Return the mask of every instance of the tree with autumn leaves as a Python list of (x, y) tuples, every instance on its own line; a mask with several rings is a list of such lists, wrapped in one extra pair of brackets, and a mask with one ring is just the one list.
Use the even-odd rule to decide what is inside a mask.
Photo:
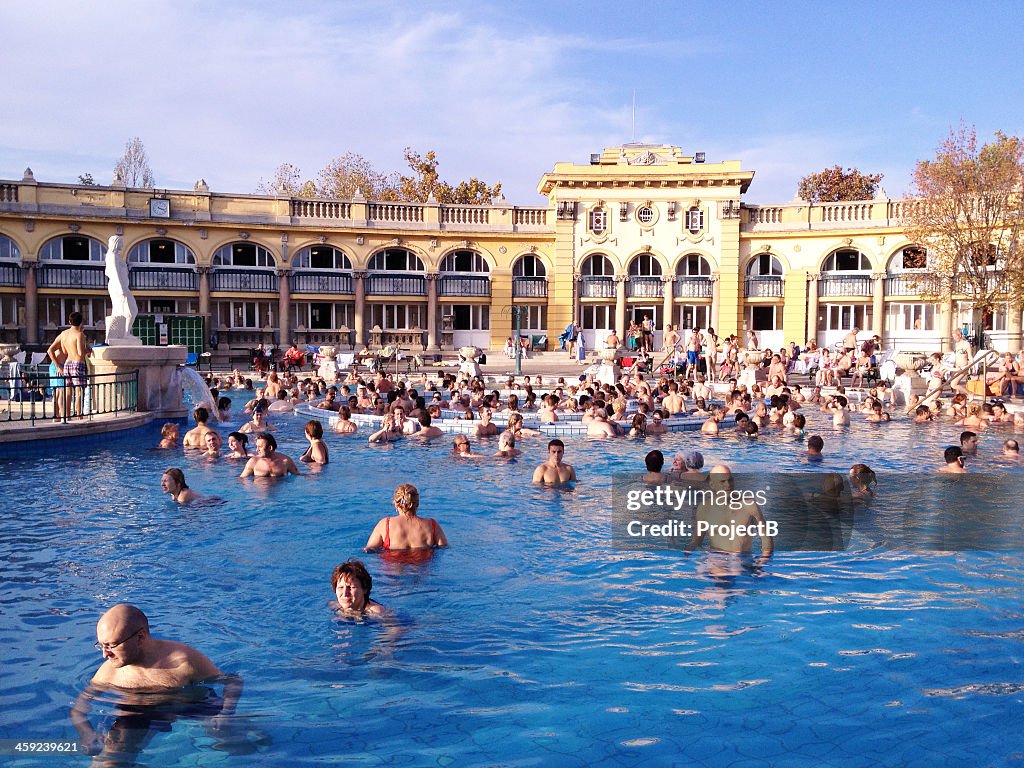
[(798, 198), (811, 203), (849, 201), (871, 199), (877, 190), (883, 174), (864, 174), (855, 168), (843, 169), (839, 164), (820, 172), (809, 174), (800, 180), (798, 188)]
[(1024, 294), (1024, 260), (1021, 253), (1024, 219), (1024, 141), (998, 131), (990, 143), (979, 145), (975, 129), (962, 125), (947, 136), (937, 149), (935, 159), (917, 162), (910, 192), (904, 203), (902, 222), (908, 238), (927, 250), (928, 269), (932, 276), (935, 295), (948, 300), (954, 295), (966, 296), (981, 313), (987, 313), (1006, 300), (1019, 317)]
[(410, 174), (383, 173), (375, 169), (368, 159), (354, 153), (346, 153), (332, 160), (312, 179), (303, 180), (300, 170), (292, 164), (284, 163), (277, 168), (272, 179), (259, 182), (257, 192), (307, 198), (350, 199), (360, 194), (368, 199), (384, 201), (426, 202), (432, 199), (438, 203), (480, 205), (488, 204), (501, 193), (501, 182), (492, 185), (475, 177), (453, 184), (440, 179), (439, 162), (433, 150), (423, 155), (407, 147), (404, 155)]

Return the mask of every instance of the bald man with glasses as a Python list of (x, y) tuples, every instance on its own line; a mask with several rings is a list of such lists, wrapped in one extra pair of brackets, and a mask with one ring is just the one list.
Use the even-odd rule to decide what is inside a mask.
[(169, 693), (204, 681), (215, 682), (214, 678), (221, 678), (224, 683), (223, 697), (217, 710), (196, 713), (215, 717), (233, 714), (242, 690), (242, 681), (237, 675), (225, 675), (201, 652), (181, 642), (154, 638), (150, 633), (148, 617), (134, 605), (120, 604), (108, 610), (97, 623), (95, 648), (102, 652), (104, 661), (93, 677), (89, 687), (79, 698), (72, 711), (72, 722), (79, 733), (88, 753), (93, 754), (104, 748), (103, 740), (90, 725), (88, 717), (91, 702), (96, 690), (118, 689), (126, 694), (147, 693)]

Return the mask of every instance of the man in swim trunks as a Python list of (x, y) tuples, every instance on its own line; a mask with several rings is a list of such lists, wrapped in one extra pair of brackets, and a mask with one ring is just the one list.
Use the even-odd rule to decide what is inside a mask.
[[(116, 689), (138, 693), (154, 693), (169, 692), (213, 678), (222, 676), (222, 672), (201, 652), (181, 642), (157, 639), (150, 634), (148, 617), (134, 605), (122, 604), (109, 609), (100, 619), (96, 627), (97, 647), (103, 654), (104, 662), (92, 678), (89, 688)], [(103, 737), (94, 730), (88, 719), (91, 697), (88, 690), (80, 695), (71, 712), (72, 723), (78, 732), (87, 754), (96, 754), (107, 746)], [(242, 679), (236, 675), (225, 675), (223, 698), (218, 715), (233, 715), (242, 691)]]
[(47, 354), (54, 362), (62, 360), (62, 373), (68, 385), (61, 392), (63, 413), (65, 418), (76, 416), (80, 418), (84, 417), (83, 410), (84, 389), (87, 383), (87, 372), (86, 359), (91, 353), (91, 347), (82, 329), (83, 315), (76, 311), (69, 314), (69, 328), (62, 331), (48, 348)]
[[(707, 537), (710, 549), (735, 554), (750, 554), (753, 549), (753, 536), (750, 532), (751, 527), (758, 526), (761, 549), (761, 556), (767, 558), (773, 554), (773, 539), (762, 526), (766, 521), (760, 508), (755, 502), (743, 501), (739, 510), (733, 508), (734, 488), (731, 470), (723, 464), (712, 468), (707, 482), (715, 497), (729, 498), (729, 501), (702, 501), (697, 509), (693, 534), (687, 550), (692, 550), (702, 545)], [(730, 526), (747, 526), (745, 532), (736, 531), (736, 535), (729, 535)], [(717, 527), (710, 532), (702, 528), (701, 523)]]
[(283, 477), (289, 474), (300, 474), (293, 460), (284, 454), (277, 453), (277, 441), (271, 434), (265, 432), (259, 434), (256, 439), (257, 456), (250, 458), (239, 478), (244, 478), (252, 476), (261, 477)]
[(563, 441), (554, 438), (548, 445), (548, 459), (536, 468), (533, 475), (532, 482), (552, 486), (561, 486), (577, 481), (576, 473), (573, 466), (563, 462), (565, 447)]
[(188, 448), (205, 449), (205, 434), (214, 430), (206, 424), (210, 415), (208, 409), (202, 406), (197, 406), (193, 412), (193, 416), (196, 422), (196, 427), (186, 432), (183, 441), (183, 447)]

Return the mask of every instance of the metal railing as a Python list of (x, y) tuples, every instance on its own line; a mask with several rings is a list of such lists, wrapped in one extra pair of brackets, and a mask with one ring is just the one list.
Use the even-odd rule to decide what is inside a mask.
[(819, 279), (818, 288), (819, 296), (824, 297), (851, 296), (871, 296), (873, 292), (873, 277), (864, 275), (858, 276), (826, 275)]
[(182, 290), (195, 291), (198, 287), (198, 277), (195, 270), (183, 268), (133, 266), (129, 272), (129, 285), (132, 290)]
[(39, 270), (38, 287), (43, 288), (100, 289), (105, 290), (107, 285), (107, 279), (102, 265), (92, 266), (68, 266), (43, 262), (43, 266)]
[(673, 293), (675, 298), (712, 298), (713, 294), (713, 282), (710, 277), (692, 276), (677, 276), (675, 279)]
[(744, 295), (747, 297), (767, 297), (774, 298), (783, 296), (783, 280), (781, 276), (757, 276), (753, 277), (747, 277), (744, 282)]
[(615, 279), (610, 276), (588, 276), (582, 276), (581, 297), (586, 298), (616, 298), (617, 289)]
[(489, 297), (491, 293), (489, 276), (470, 276), (442, 275), (439, 282), (439, 296)]
[(425, 276), (420, 275), (391, 275), (371, 274), (368, 278), (368, 283), (366, 293), (370, 295), (408, 295), (425, 296), (427, 293)]
[(31, 422), (34, 426), (37, 421), (72, 423), (95, 416), (135, 413), (138, 409), (138, 371), (86, 375), (83, 379), (62, 375), (51, 375), (49, 365), (25, 365), (6, 363), (0, 365), (0, 422)]
[(308, 273), (292, 273), (290, 277), (290, 289), (292, 293), (349, 294), (354, 294), (354, 283), (352, 274)]
[(627, 298), (652, 298), (659, 299), (664, 297), (664, 284), (660, 276), (642, 276), (632, 275), (627, 279), (626, 286), (626, 292)]
[(4, 263), (0, 265), (0, 286), (15, 287), (24, 287), (24, 268), (16, 264)]
[(884, 291), (886, 296), (914, 296), (934, 294), (938, 288), (938, 283), (934, 275), (930, 273), (909, 273), (907, 274), (891, 275), (884, 278)]
[(259, 292), (276, 293), (278, 289), (278, 278), (275, 273), (267, 271), (211, 271), (210, 276), (210, 291), (241, 292)]
[(545, 298), (548, 294), (548, 286), (546, 277), (532, 276), (517, 276), (513, 278), (512, 291), (513, 298)]

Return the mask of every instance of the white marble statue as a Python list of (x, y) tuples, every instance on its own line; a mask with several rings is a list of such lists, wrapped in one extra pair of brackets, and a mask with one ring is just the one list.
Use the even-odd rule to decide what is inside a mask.
[(111, 314), (106, 318), (106, 340), (108, 345), (141, 344), (141, 340), (131, 334), (132, 325), (138, 312), (137, 303), (129, 287), (129, 277), (127, 260), (122, 250), (122, 238), (118, 234), (109, 237), (105, 263), (105, 274), (108, 279), (108, 290), (112, 306)]

